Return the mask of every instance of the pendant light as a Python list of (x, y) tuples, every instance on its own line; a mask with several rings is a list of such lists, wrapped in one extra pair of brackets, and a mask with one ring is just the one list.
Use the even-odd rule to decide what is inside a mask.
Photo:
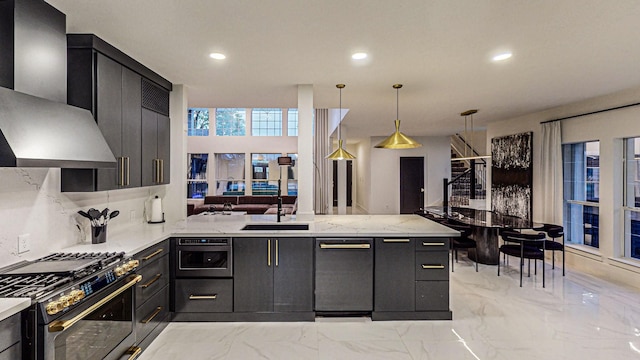
[[(465, 145), (465, 150), (464, 157), (460, 158), (452, 158), (451, 161), (455, 161), (474, 160), (480, 159), (491, 158), (491, 155), (481, 155), (467, 154), (467, 149), (475, 150), (474, 146), (473, 135), (474, 131), (473, 118), (473, 114), (475, 114), (479, 111), (476, 109), (471, 109), (461, 113), (460, 116), (464, 116), (465, 122), (465, 129), (464, 133)], [(468, 133), (468, 120), (470, 119), (471, 134), (471, 138), (469, 138)], [(469, 140), (470, 144), (466, 143), (467, 140)]]
[(421, 147), (422, 145), (413, 139), (407, 136), (399, 131), (400, 123), (399, 116), (399, 99), (398, 90), (404, 85), (400, 84), (394, 84), (392, 88), (396, 89), (397, 101), (397, 108), (395, 124), (395, 132), (388, 137), (384, 140), (375, 146), (376, 148), (393, 149), (407, 149)]
[(326, 159), (335, 160), (352, 160), (356, 158), (344, 149), (343, 148), (343, 141), (341, 137), (341, 123), (342, 119), (341, 104), (341, 93), (342, 89), (347, 85), (344, 84), (337, 84), (336, 86), (340, 92), (340, 108), (339, 113), (338, 136), (338, 147), (339, 148), (326, 157)]

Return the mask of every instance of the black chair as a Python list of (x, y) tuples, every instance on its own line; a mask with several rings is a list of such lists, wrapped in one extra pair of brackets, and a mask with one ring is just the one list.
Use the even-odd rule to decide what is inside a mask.
[[(562, 268), (563, 276), (565, 276), (565, 252), (563, 227), (559, 225), (549, 224), (543, 224), (542, 226), (533, 228), (533, 230), (538, 231), (544, 231), (551, 240), (546, 240), (544, 245), (546, 250), (552, 251), (552, 269), (555, 269), (555, 251), (562, 251)], [(555, 240), (562, 237), (562, 242), (560, 243)]]
[[(444, 222), (442, 224), (460, 232), (461, 233), (460, 237), (451, 238), (451, 249), (452, 253), (451, 264), (452, 273), (454, 270), (454, 256), (455, 258), (455, 262), (458, 262), (458, 249), (466, 249), (468, 253), (468, 249), (477, 249), (477, 242), (469, 237), (472, 231), (469, 225), (458, 224), (449, 222)], [(478, 270), (478, 266), (477, 255), (476, 253), (475, 261), (476, 273)]]
[[(545, 286), (545, 274), (544, 267), (545, 245), (546, 235), (542, 232), (535, 234), (525, 234), (514, 231), (502, 231), (501, 235), (504, 244), (500, 246), (499, 251), (503, 254), (520, 258), (520, 287), (522, 287), (522, 282), (524, 259), (529, 259), (529, 265), (528, 276), (530, 276), (530, 260), (533, 259), (535, 266), (535, 272), (537, 275), (537, 263), (534, 261), (542, 260), (543, 284), (543, 289)], [(498, 276), (500, 276), (500, 264), (498, 264)], [(540, 249), (539, 244), (543, 244)]]

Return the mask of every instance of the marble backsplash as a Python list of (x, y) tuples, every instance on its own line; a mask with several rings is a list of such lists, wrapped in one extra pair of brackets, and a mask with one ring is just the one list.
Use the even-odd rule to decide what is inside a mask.
[[(166, 190), (164, 186), (150, 187), (91, 193), (61, 193), (60, 188), (60, 169), (34, 168), (0, 168), (0, 267), (22, 260), (34, 259), (75, 244), (90, 241), (90, 221), (78, 215), (77, 211), (91, 208), (102, 209), (107, 207), (111, 210), (120, 210), (120, 215), (109, 222), (108, 230), (135, 223), (145, 221), (145, 204), (155, 195), (163, 197)], [(29, 234), (30, 251), (18, 254), (18, 236)]]

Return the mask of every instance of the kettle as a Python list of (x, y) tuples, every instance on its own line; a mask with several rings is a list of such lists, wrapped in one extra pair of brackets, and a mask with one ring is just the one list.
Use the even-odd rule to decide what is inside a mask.
[(165, 222), (164, 218), (164, 214), (162, 208), (162, 199), (156, 195), (150, 202), (150, 215), (147, 223), (153, 224), (158, 223), (163, 223)]

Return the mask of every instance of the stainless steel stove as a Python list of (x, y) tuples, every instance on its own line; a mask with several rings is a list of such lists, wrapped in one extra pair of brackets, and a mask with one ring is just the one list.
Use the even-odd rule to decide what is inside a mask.
[(123, 355), (134, 342), (134, 294), (135, 284), (141, 280), (141, 275), (130, 274), (138, 265), (138, 261), (124, 258), (124, 253), (57, 253), (32, 261), (23, 261), (0, 269), (0, 297), (27, 297), (32, 299), (32, 307), (22, 312), (23, 328), (24, 357), (30, 359), (69, 359), (118, 358)]

